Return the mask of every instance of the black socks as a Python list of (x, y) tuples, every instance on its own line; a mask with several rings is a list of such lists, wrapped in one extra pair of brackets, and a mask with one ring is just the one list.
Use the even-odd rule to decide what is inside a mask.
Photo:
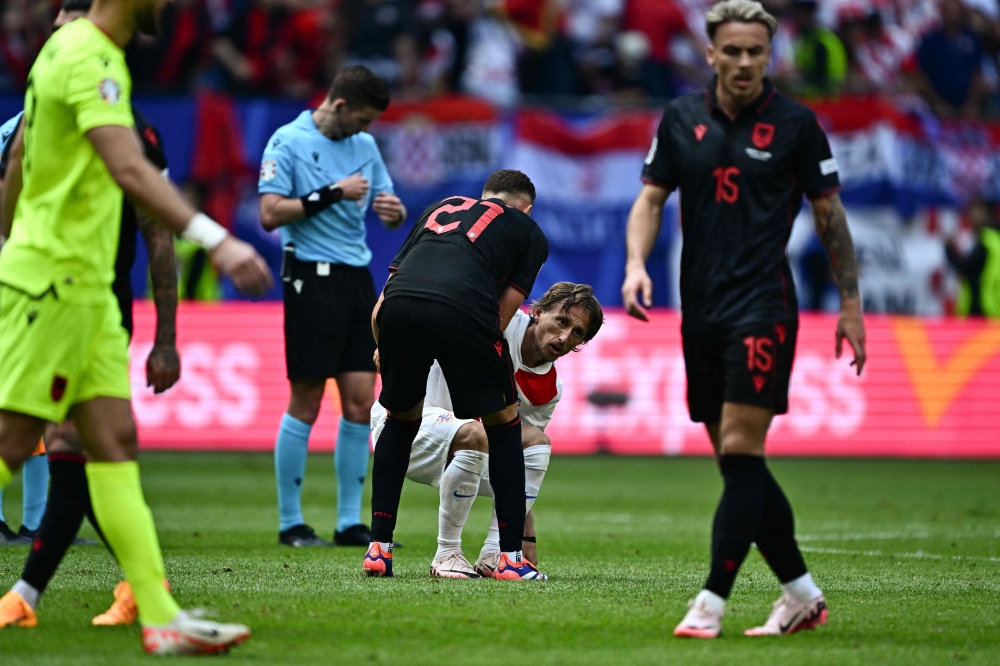
[(765, 492), (764, 515), (755, 540), (759, 550), (780, 581), (784, 583), (794, 580), (808, 572), (794, 537), (794, 519), (791, 506), (782, 490), (768, 469), (765, 466)]
[(728, 598), (735, 578), (759, 530), (764, 513), (766, 468), (764, 459), (758, 456), (735, 454), (726, 454), (719, 457), (719, 465), (725, 484), (723, 495), (714, 518), (711, 571), (704, 588), (724, 598)]
[(505, 424), (485, 427), (489, 448), (489, 470), (491, 487), (493, 491), (499, 530), (500, 549), (504, 552), (521, 551), (526, 510), (525, 495), (525, 473), (520, 416)]
[(42, 521), (34, 536), (32, 548), (24, 568), (21, 578), (40, 593), (44, 591), (69, 547), (73, 543), (85, 515), (99, 532), (92, 510), (85, 468), (85, 459), (82, 455), (63, 453), (49, 453), (49, 461), (51, 485), (46, 510)]
[(382, 431), (376, 443), (373, 459), (372, 484), (372, 513), (371, 540), (386, 543), (392, 543), (402, 488), (409, 462), (412, 444), (418, 432), (421, 420), (406, 422), (389, 416), (386, 421)]

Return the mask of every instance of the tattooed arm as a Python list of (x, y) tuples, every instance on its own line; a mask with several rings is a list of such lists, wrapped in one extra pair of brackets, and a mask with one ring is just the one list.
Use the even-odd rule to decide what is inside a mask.
[(852, 362), (860, 376), (866, 361), (865, 330), (858, 284), (858, 264), (843, 205), (837, 193), (812, 201), (816, 230), (830, 259), (841, 300), (841, 312), (836, 333), (836, 357), (840, 358), (845, 337), (853, 349), (855, 358)]
[(138, 226), (146, 246), (149, 259), (150, 275), (157, 318), (154, 345), (146, 362), (147, 386), (152, 386), (157, 394), (166, 391), (176, 383), (180, 376), (180, 360), (176, 345), (177, 272), (172, 233), (156, 224), (147, 214), (137, 207), (136, 212)]

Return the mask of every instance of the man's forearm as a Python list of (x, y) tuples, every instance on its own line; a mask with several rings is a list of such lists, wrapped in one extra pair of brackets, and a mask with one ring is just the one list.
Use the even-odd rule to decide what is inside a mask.
[(627, 264), (636, 264), (644, 267), (647, 260), (652, 252), (662, 224), (663, 205), (655, 203), (640, 195), (634, 203), (629, 215), (627, 229), (626, 241), (627, 245)]
[(175, 258), (173, 236), (170, 232), (157, 226), (149, 216), (137, 209), (138, 224), (147, 248), (152, 289), (157, 315), (156, 331), (154, 345), (176, 345), (176, 315), (178, 299), (176, 262)]
[(305, 218), (305, 209), (301, 200), (297, 198), (289, 198), (276, 194), (268, 193), (261, 196), (260, 211), (261, 224), (265, 230), (270, 231), (295, 222)]
[(814, 213), (817, 231), (831, 262), (835, 280), (839, 290), (842, 304), (859, 299), (859, 270), (853, 243), (847, 223), (846, 212), (838, 195), (834, 195), (814, 203)]
[(23, 122), (12, 139), (6, 173), (4, 174), (3, 185), (0, 189), (0, 238), (6, 239), (10, 236), (16, 204), (22, 187)]

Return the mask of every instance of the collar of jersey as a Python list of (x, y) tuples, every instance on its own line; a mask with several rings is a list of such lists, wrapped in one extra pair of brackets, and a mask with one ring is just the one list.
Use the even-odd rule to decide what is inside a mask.
[[(762, 113), (772, 100), (777, 92), (768, 76), (763, 79), (763, 88), (760, 95), (749, 105), (742, 110), (739, 115), (744, 115), (749, 109), (758, 114)], [(714, 75), (706, 91), (706, 102), (710, 115), (717, 109), (723, 116), (728, 117), (719, 105), (716, 95), (716, 88), (718, 79), (718, 75)]]

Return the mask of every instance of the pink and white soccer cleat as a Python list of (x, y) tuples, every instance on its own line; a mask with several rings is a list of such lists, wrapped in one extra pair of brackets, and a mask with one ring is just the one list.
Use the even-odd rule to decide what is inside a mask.
[(246, 626), (235, 624), (224, 624), (197, 618), (197, 612), (181, 611), (171, 623), (163, 626), (144, 626), (142, 630), (143, 647), (146, 653), (157, 655), (198, 655), (223, 653), (249, 639), (250, 631)]
[(715, 639), (722, 633), (722, 615), (714, 610), (708, 603), (699, 599), (690, 602), (689, 610), (683, 619), (674, 630), (674, 636), (681, 637), (705, 639)]
[(828, 611), (825, 598), (821, 595), (808, 602), (801, 602), (787, 594), (783, 594), (774, 604), (772, 612), (764, 625), (746, 630), (745, 636), (785, 635), (815, 628), (820, 625), (826, 625), (828, 620)]
[(393, 577), (392, 564), (392, 545), (388, 544), (387, 548), (382, 546), (379, 542), (370, 542), (370, 544), (363, 561), (363, 572), (366, 576), (387, 577)]
[(429, 575), (433, 577), (461, 579), (477, 579), (481, 577), (467, 560), (461, 551), (454, 551), (434, 559), (431, 565)]

